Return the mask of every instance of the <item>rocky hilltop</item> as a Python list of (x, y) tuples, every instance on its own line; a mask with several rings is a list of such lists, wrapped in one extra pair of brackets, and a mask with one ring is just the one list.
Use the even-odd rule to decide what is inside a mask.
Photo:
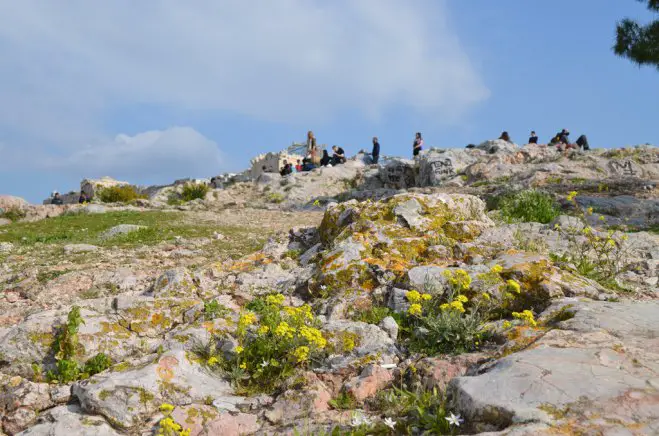
[[(659, 435), (659, 151), (651, 146), (563, 153), (537, 146), (518, 147), (502, 141), (489, 141), (471, 150), (427, 150), (415, 160), (388, 158), (374, 166), (361, 154), (341, 165), (281, 176), (276, 173), (225, 175), (206, 180), (181, 180), (168, 186), (138, 187), (111, 179), (85, 180), (63, 205), (31, 205), (16, 197), (0, 196), (0, 432), (9, 435), (137, 435), (342, 434), (363, 435), (418, 434), (549, 435), (564, 434)], [(91, 203), (75, 204), (80, 190), (91, 198)]]

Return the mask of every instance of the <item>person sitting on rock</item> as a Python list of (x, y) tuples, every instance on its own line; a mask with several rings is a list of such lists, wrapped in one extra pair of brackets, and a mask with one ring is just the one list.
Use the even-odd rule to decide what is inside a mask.
[(88, 202), (89, 202), (89, 198), (88, 198), (86, 193), (84, 191), (80, 194), (78, 202), (80, 204), (84, 204)]
[(529, 138), (528, 143), (529, 144), (538, 144), (538, 137), (535, 131), (532, 131)]
[(63, 200), (60, 195), (59, 192), (54, 192), (53, 195), (51, 202), (52, 205), (62, 205), (64, 204)]
[(284, 164), (283, 168), (280, 170), (280, 174), (281, 176), (285, 176), (291, 174), (292, 172), (292, 167), (285, 159), (283, 163)]
[(303, 170), (303, 166), (302, 161), (298, 159), (297, 162), (297, 166), (296, 164), (295, 168), (297, 172), (302, 172)]
[(371, 164), (378, 164), (380, 151), (380, 145), (377, 137), (373, 137), (373, 147), (371, 155)]
[(316, 166), (312, 161), (310, 158), (305, 158), (301, 167), (301, 171), (306, 172), (311, 171), (316, 168)]
[(586, 135), (582, 135), (577, 139), (576, 143), (579, 147), (585, 151), (589, 150), (589, 146), (588, 141)]
[(332, 148), (333, 152), (332, 163), (334, 165), (342, 164), (346, 162), (347, 160), (345, 156), (345, 152), (342, 148), (335, 145)]
[(418, 131), (415, 136), (415, 139), (413, 145), (413, 156), (418, 156), (422, 149), (424, 142), (422, 138), (422, 134)]
[(507, 131), (503, 131), (501, 135), (498, 139), (503, 140), (507, 142), (512, 143), (511, 139)]
[(320, 160), (320, 165), (322, 166), (326, 166), (330, 164), (331, 164), (331, 158), (328, 153), (327, 150), (323, 150), (323, 154), (321, 159)]

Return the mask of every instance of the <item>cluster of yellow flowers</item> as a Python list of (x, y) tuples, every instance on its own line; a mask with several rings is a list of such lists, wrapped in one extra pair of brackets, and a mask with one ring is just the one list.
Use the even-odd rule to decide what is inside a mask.
[(453, 271), (449, 270), (445, 270), (443, 274), (456, 291), (460, 292), (467, 291), (470, 287), (472, 281), (470, 276), (465, 270), (461, 269), (457, 269)]
[(322, 350), (327, 345), (327, 341), (319, 330), (315, 328), (306, 326), (302, 326), (299, 331), (300, 335), (306, 339), (309, 343), (313, 344)]
[(309, 347), (305, 346), (300, 346), (295, 349), (292, 353), (298, 363), (300, 363), (304, 362), (308, 360), (310, 351)]
[(183, 429), (181, 425), (176, 422), (170, 415), (174, 409), (173, 405), (164, 403), (160, 406), (160, 410), (166, 416), (158, 422), (158, 436), (190, 436), (191, 430), (189, 429)]
[(287, 314), (295, 318), (301, 322), (305, 321), (305, 320), (309, 321), (313, 320), (313, 314), (311, 308), (308, 304), (306, 304), (299, 307), (285, 307), (284, 310)]
[(288, 323), (285, 321), (281, 321), (274, 331), (274, 334), (279, 337), (292, 339), (294, 334), (295, 332), (296, 334), (296, 329), (292, 327), (290, 327)]
[(441, 311), (451, 310), (455, 310), (461, 313), (464, 313), (465, 311), (463, 304), (467, 302), (468, 302), (468, 298), (462, 295), (459, 295), (457, 298), (450, 303), (445, 303), (440, 306)]
[(570, 192), (569, 192), (566, 198), (569, 201), (573, 201), (574, 199), (578, 194), (578, 192), (576, 191), (572, 191)]
[(420, 316), (422, 313), (422, 307), (420, 304), (416, 303), (412, 304), (411, 304), (408, 310), (408, 314), (409, 314), (413, 316)]
[(503, 271), (503, 267), (500, 265), (495, 265), (490, 268), (490, 272), (494, 274), (499, 274)]
[(265, 300), (267, 304), (275, 305), (278, 306), (282, 305), (285, 298), (282, 294), (274, 294), (272, 295), (268, 295)]
[(243, 331), (249, 326), (255, 323), (257, 319), (256, 315), (252, 312), (245, 312), (241, 314), (241, 315), (238, 322), (238, 329), (239, 331)]
[(426, 293), (422, 294), (415, 290), (414, 290), (406, 292), (406, 296), (407, 300), (411, 303), (418, 303), (422, 301), (428, 301), (432, 299), (431, 295)]
[(504, 292), (505, 290), (505, 297), (512, 299), (516, 298), (516, 293), (518, 296), (521, 292), (521, 288), (520, 284), (516, 281), (512, 279), (508, 279), (503, 287)]
[(212, 356), (208, 359), (207, 363), (209, 366), (213, 366), (218, 364), (219, 362), (218, 358), (216, 356)]
[(527, 324), (533, 327), (537, 327), (537, 323), (532, 312), (529, 310), (525, 310), (521, 312), (513, 312), (512, 315), (515, 318), (519, 319), (523, 321)]

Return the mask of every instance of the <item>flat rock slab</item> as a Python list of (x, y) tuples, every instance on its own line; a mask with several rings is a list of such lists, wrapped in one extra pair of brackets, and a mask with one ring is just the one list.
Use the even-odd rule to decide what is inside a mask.
[(143, 229), (148, 228), (145, 226), (130, 224), (121, 224), (111, 228), (105, 232), (101, 234), (101, 239), (110, 239), (118, 236), (123, 235)]
[(186, 405), (194, 402), (203, 403), (219, 397), (225, 399), (235, 398), (236, 402), (243, 400), (238, 397), (231, 397), (233, 390), (227, 381), (213, 375), (204, 368), (188, 360), (185, 351), (173, 351), (160, 356), (152, 363), (142, 367), (123, 372), (115, 372), (107, 371), (73, 385), (73, 393), (79, 400), (84, 411), (102, 415), (116, 426), (130, 428), (144, 422), (156, 413), (160, 404)]
[(65, 254), (75, 254), (91, 252), (95, 251), (99, 248), (93, 245), (87, 244), (68, 244), (63, 247)]
[(41, 415), (37, 424), (30, 428), (17, 435), (24, 436), (121, 436), (102, 417), (83, 414), (79, 406), (75, 405), (67, 405), (53, 408), (45, 412)]
[[(476, 430), (502, 430), (515, 423), (540, 423), (556, 425), (569, 418), (600, 428), (598, 422), (590, 422), (598, 409), (616, 410), (614, 419), (632, 426), (653, 426), (659, 419), (659, 399), (659, 302), (580, 302), (575, 300), (571, 309), (575, 314), (573, 318), (559, 323), (560, 328), (549, 332), (531, 347), (521, 352), (502, 358), (478, 376), (455, 378), (449, 388), (455, 407)], [(637, 403), (638, 407), (626, 407), (630, 397)]]

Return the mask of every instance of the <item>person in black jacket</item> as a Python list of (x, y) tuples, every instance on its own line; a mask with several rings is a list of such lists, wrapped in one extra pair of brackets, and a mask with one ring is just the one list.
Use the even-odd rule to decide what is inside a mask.
[(55, 192), (51, 201), (51, 204), (54, 205), (62, 205), (64, 204), (63, 200), (58, 192)]
[(342, 148), (335, 145), (332, 148), (333, 152), (332, 163), (334, 165), (342, 164), (346, 162), (347, 160), (345, 156), (345, 152)]
[(284, 164), (283, 168), (280, 170), (280, 174), (281, 176), (285, 176), (290, 174), (292, 173), (292, 169), (291, 164), (289, 164), (285, 159), (283, 163)]
[(320, 165), (322, 166), (326, 166), (330, 164), (331, 162), (331, 158), (328, 153), (327, 150), (323, 150), (323, 154), (321, 159), (320, 160)]
[(587, 138), (585, 135), (582, 135), (577, 139), (576, 144), (585, 151), (589, 150), (589, 146)]
[(373, 137), (373, 147), (371, 155), (372, 159), (372, 164), (378, 164), (380, 151), (380, 145), (377, 137)]
[(537, 144), (538, 142), (538, 137), (535, 131), (532, 131), (530, 137), (528, 141), (528, 144)]

